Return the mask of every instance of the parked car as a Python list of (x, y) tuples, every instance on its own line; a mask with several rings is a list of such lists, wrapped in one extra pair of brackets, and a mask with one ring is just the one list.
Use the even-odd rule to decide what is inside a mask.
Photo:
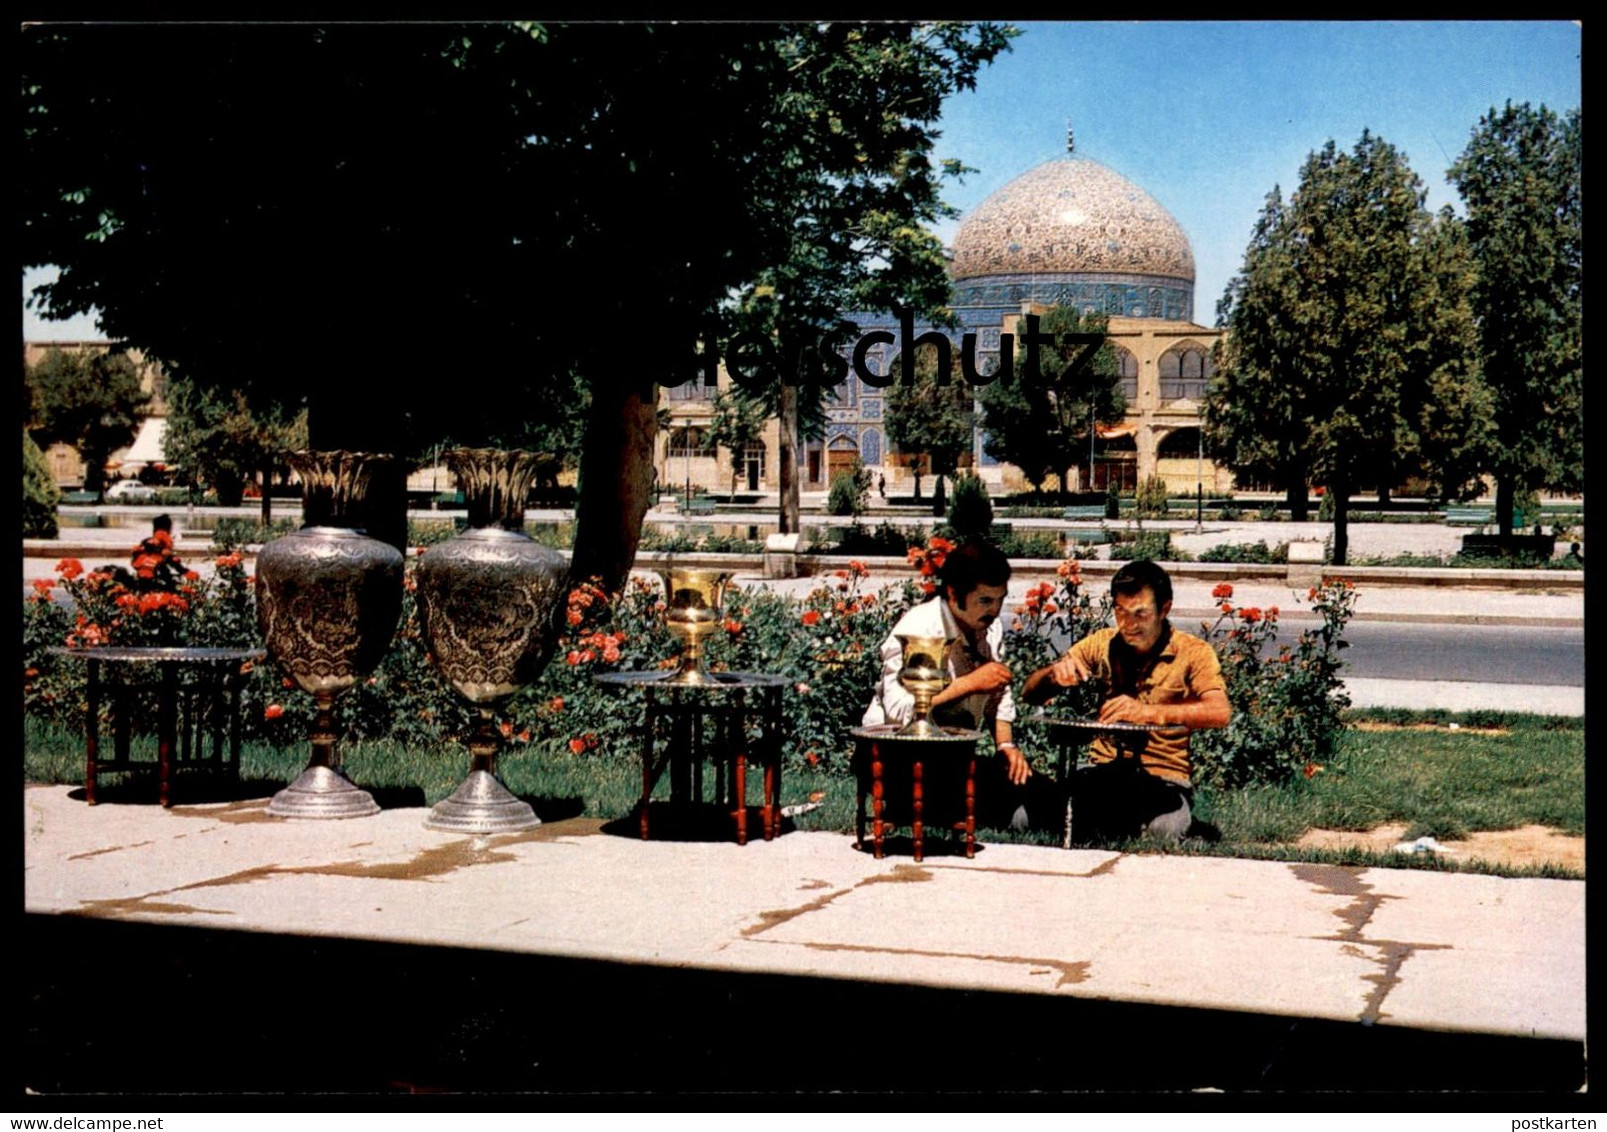
[(135, 479), (123, 479), (110, 486), (105, 492), (104, 497), (107, 502), (130, 503), (154, 503), (156, 498), (155, 489)]

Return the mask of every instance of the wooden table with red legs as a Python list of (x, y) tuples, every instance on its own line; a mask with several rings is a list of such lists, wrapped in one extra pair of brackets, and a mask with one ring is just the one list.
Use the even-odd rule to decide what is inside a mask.
[(747, 844), (747, 771), (750, 760), (757, 759), (763, 771), (763, 796), (760, 815), (764, 840), (769, 841), (780, 833), (780, 731), (782, 724), (782, 693), (789, 681), (779, 675), (748, 672), (710, 672), (706, 683), (676, 684), (673, 672), (653, 671), (600, 672), (594, 679), (602, 685), (645, 692), (642, 732), (642, 791), (638, 806), (641, 838), (650, 839), (649, 803), (657, 782), (668, 769), (671, 809), (694, 808), (703, 795), (702, 762), (708, 758), (716, 768), (715, 797), (731, 816), (738, 845)]
[[(865, 797), (870, 794), (873, 812), (872, 834), (875, 858), (883, 859), (886, 830), (898, 824), (888, 820), (887, 783), (890, 769), (899, 780), (907, 766), (910, 785), (910, 822), (915, 862), (923, 861), (929, 770), (940, 769), (944, 786), (958, 776), (964, 817), (952, 827), (963, 832), (966, 858), (975, 857), (977, 744), (982, 732), (949, 727), (934, 735), (902, 735), (898, 724), (884, 724), (852, 729), (851, 733), (860, 745), (856, 775), (857, 783), (856, 848), (863, 848), (865, 828)], [(938, 814), (947, 817), (942, 808), (945, 802), (939, 801)]]
[[(141, 691), (155, 690), (157, 706), (158, 773), (160, 806), (171, 806), (171, 781), (175, 768), (205, 765), (239, 774), (240, 697), (250, 665), (267, 656), (262, 648), (100, 646), (85, 648), (54, 648), (51, 653), (87, 662), (87, 687), (85, 799), (90, 806), (97, 803), (98, 776), (104, 772), (124, 772), (150, 768), (152, 764), (130, 760), (130, 736), (134, 697)], [(99, 727), (102, 693), (110, 694), (113, 725), (113, 759), (100, 758)], [(155, 683), (142, 683), (130, 676), (155, 665), (160, 673)], [(211, 757), (205, 755), (207, 731), (212, 741)], [(110, 679), (102, 681), (102, 665)], [(224, 746), (224, 733), (228, 735), (227, 753)]]

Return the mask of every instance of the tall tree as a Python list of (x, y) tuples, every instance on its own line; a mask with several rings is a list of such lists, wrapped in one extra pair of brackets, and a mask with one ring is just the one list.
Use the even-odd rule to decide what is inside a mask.
[(1283, 485), (1292, 519), (1303, 523), (1309, 515), (1308, 494), (1310, 466), (1308, 413), (1303, 403), (1305, 387), (1290, 378), (1296, 351), (1292, 325), (1283, 313), (1295, 303), (1295, 281), (1286, 240), (1286, 209), (1279, 189), (1274, 186), (1258, 218), (1239, 273), (1231, 279), (1218, 306), (1217, 320), (1228, 331), (1215, 344), (1216, 373), (1208, 386), (1202, 412), (1206, 450), (1243, 479)]
[(264, 518), (271, 517), (271, 478), (282, 466), (288, 453), (307, 447), (307, 413), (275, 405), (254, 409), (242, 390), (225, 390), (199, 384), (191, 378), (171, 378), (167, 388), (169, 412), (163, 451), (170, 462), (184, 470), (190, 481), (212, 487), (223, 506), (238, 506), (252, 477), (262, 475)]
[(1514, 499), (1519, 492), (1542, 489), (1580, 491), (1583, 475), (1582, 348), (1581, 116), (1577, 108), (1561, 116), (1545, 107), (1509, 103), (1481, 118), (1465, 151), (1448, 172), (1465, 203), (1469, 241), (1477, 270), (1472, 299), (1477, 321), (1482, 376), (1494, 400), (1494, 445), (1488, 468), (1496, 479), (1497, 514), (1502, 534), (1510, 534)]
[(939, 135), (935, 127), (947, 95), (974, 88), (981, 69), (1009, 47), (1017, 29), (993, 24), (844, 24), (792, 27), (778, 46), (785, 76), (767, 119), (774, 128), (764, 158), (769, 181), (763, 189), (778, 244), (730, 312), (732, 331), (758, 334), (770, 343), (784, 375), (800, 384), (765, 390), (781, 422), (781, 530), (797, 530), (796, 443), (823, 432), (822, 392), (829, 396), (837, 381), (823, 372), (817, 345), (830, 334), (850, 341), (858, 330), (842, 313), (908, 308), (917, 318), (952, 325), (946, 257), (931, 225), (956, 213), (939, 197), (942, 180), (968, 171), (957, 159), (935, 164), (930, 153)]
[(943, 515), (944, 478), (957, 472), (961, 457), (972, 449), (976, 426), (973, 391), (961, 378), (958, 357), (951, 355), (950, 372), (940, 375), (935, 347), (917, 348), (913, 371), (906, 380), (904, 355), (896, 356), (889, 371), (894, 383), (886, 390), (884, 426), (888, 440), (914, 461), (915, 499), (920, 500), (920, 461), (924, 457), (937, 480), (933, 503), (933, 514)]
[[(939, 249), (922, 227), (939, 206), (930, 149), (943, 96), (968, 85), (1009, 38), (991, 25), (703, 24), (699, 25), (31, 25), (23, 34), (23, 263), (62, 267), (44, 299), (47, 314), (66, 315), (98, 306), (109, 334), (138, 344), (178, 372), (308, 403), (311, 444), (419, 453), (446, 436), (469, 443), (518, 415), (535, 416), (579, 372), (589, 392), (573, 570), (618, 586), (629, 572), (650, 498), (658, 379), (682, 375), (713, 310), (770, 270), (784, 293), (772, 336), (807, 326), (812, 341), (851, 292), (881, 307), (911, 291), (942, 291)], [(389, 476), (369, 529), (401, 526), (400, 472)], [(651, 347), (655, 368), (643, 368), (610, 337), (576, 329), (620, 326)], [(413, 397), (395, 396), (397, 362), (419, 378)], [(294, 326), (297, 364), (285, 366), (282, 342)], [(393, 364), (375, 364), (375, 341), (394, 354)], [(643, 239), (644, 208), (663, 220)]]
[(85, 465), (85, 490), (101, 492), (105, 484), (104, 468), (111, 453), (132, 443), (137, 433), (149, 395), (142, 390), (138, 369), (124, 352), (66, 351), (52, 347), (32, 369), (29, 382), (34, 394), (38, 424), (32, 431), (42, 447), (60, 441), (76, 448)]
[(1289, 455), (1303, 448), (1311, 477), (1329, 490), (1335, 504), (1333, 560), (1342, 566), (1348, 557), (1348, 498), (1359, 485), (1397, 476), (1405, 466), (1431, 465), (1450, 491), (1466, 483), (1474, 444), (1456, 445), (1434, 434), (1449, 421), (1477, 422), (1480, 411), (1476, 383), (1471, 380), (1465, 270), (1458, 269), (1454, 230), (1440, 228), (1426, 210), (1422, 185), (1397, 149), (1365, 130), (1351, 153), (1341, 153), (1331, 140), (1303, 164), (1300, 185), (1287, 209), (1271, 196), (1246, 257), (1244, 273), (1229, 286), (1224, 302), (1229, 337), (1243, 333), (1223, 349), (1223, 366), (1208, 392), (1208, 423), (1215, 451), (1234, 454), (1233, 431), (1270, 433), (1272, 443), (1246, 442), (1247, 467), (1294, 472)]
[(1069, 490), (1072, 469), (1078, 467), (1097, 441), (1096, 425), (1120, 423), (1127, 410), (1120, 386), (1120, 372), (1115, 353), (1108, 343), (1101, 343), (1090, 358), (1084, 355), (1085, 345), (1066, 341), (1064, 335), (1104, 334), (1109, 321), (1103, 313), (1084, 314), (1072, 307), (1056, 304), (1038, 317), (1038, 334), (1055, 342), (1052, 346), (1039, 342), (1027, 347), (1028, 321), (1024, 315), (1015, 326), (1013, 374), (1007, 380), (1002, 372), (980, 392), (986, 451), (996, 458), (1016, 464), (1037, 490), (1050, 473), (1058, 474), (1063, 490)]

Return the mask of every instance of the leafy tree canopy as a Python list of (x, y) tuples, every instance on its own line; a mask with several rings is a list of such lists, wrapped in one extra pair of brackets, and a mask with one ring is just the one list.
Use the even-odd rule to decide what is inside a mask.
[(1447, 174), (1466, 203), (1468, 244), (1476, 269), (1471, 300), (1477, 319), (1479, 361), (1493, 401), (1495, 441), (1490, 467), (1498, 482), (1498, 514), (1506, 531), (1515, 493), (1544, 488), (1579, 490), (1583, 484), (1581, 117), (1577, 108), (1561, 116), (1547, 108), (1508, 104), (1481, 117), (1465, 150)]
[(85, 489), (98, 492), (104, 488), (104, 467), (111, 453), (133, 442), (149, 395), (142, 390), (138, 369), (125, 352), (66, 351), (51, 347), (32, 369), (26, 382), (32, 390), (37, 424), (32, 433), (42, 447), (59, 441), (77, 448), (85, 466)]
[(1428, 468), (1447, 492), (1456, 493), (1471, 482), (1480, 454), (1483, 405), (1472, 364), (1467, 258), (1451, 215), (1436, 219), (1426, 211), (1421, 183), (1395, 147), (1365, 130), (1352, 151), (1341, 153), (1331, 140), (1304, 163), (1299, 187), (1287, 208), (1275, 189), (1256, 227), (1241, 273), (1228, 287), (1219, 313), (1228, 333), (1220, 351), (1218, 374), (1207, 390), (1206, 426), (1213, 453), (1239, 470), (1280, 475), (1302, 498), (1307, 476), (1326, 486), (1335, 502), (1334, 562), (1344, 564), (1347, 550), (1347, 500), (1361, 483), (1391, 483), (1409, 470)]
[(1060, 304), (1047, 309), (1039, 318), (1039, 334), (1054, 337), (1055, 346), (1035, 345), (1038, 380), (1030, 379), (1026, 317), (1015, 328), (1013, 376), (1008, 381), (1002, 376), (982, 389), (979, 399), (983, 409), (984, 449), (993, 457), (1016, 464), (1037, 490), (1051, 473), (1059, 476), (1063, 485), (1070, 485), (1070, 470), (1090, 454), (1090, 430), (1098, 424), (1120, 423), (1126, 412), (1126, 402), (1120, 388), (1120, 372), (1115, 353), (1107, 341), (1089, 358), (1083, 358), (1084, 345), (1064, 343), (1061, 335), (1104, 333), (1109, 321), (1103, 313), (1085, 313)]
[(169, 417), (163, 448), (170, 462), (183, 470), (189, 481), (212, 487), (223, 506), (238, 506), (245, 486), (259, 471), (270, 474), (279, 468), (288, 453), (307, 447), (306, 410), (293, 413), (286, 409), (252, 409), (243, 391), (208, 388), (188, 378), (175, 378), (168, 385)]
[[(931, 150), (943, 97), (974, 85), (978, 71), (1008, 44), (1010, 31), (986, 24), (732, 24), (34, 25), (23, 34), (23, 263), (60, 266), (44, 310), (59, 317), (99, 307), (108, 334), (139, 344), (178, 375), (245, 388), (251, 400), (308, 401), (311, 443), (416, 454), (444, 437), (471, 444), (543, 409), (577, 372), (590, 390), (574, 570), (619, 584), (634, 554), (651, 485), (655, 379), (690, 362), (697, 339), (732, 298), (770, 287), (776, 315), (763, 324), (779, 342), (804, 325), (812, 342), (852, 295), (873, 309), (906, 297), (931, 306), (946, 287), (936, 240), (923, 227), (941, 211)], [(626, 352), (597, 326), (625, 328), (642, 349)]]

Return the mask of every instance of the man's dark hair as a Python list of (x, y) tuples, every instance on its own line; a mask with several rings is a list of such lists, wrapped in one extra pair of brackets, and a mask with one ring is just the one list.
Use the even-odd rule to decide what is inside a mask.
[(971, 592), (979, 585), (995, 586), (1008, 584), (1012, 569), (1008, 557), (993, 544), (983, 541), (969, 541), (948, 552), (938, 574), (944, 591), (952, 588), (954, 601), (962, 606)]
[(171, 517), (164, 513), (155, 517), (152, 522), (152, 528), (153, 532), (159, 530), (171, 532), (173, 524)]
[(1155, 562), (1145, 559), (1128, 561), (1116, 572), (1111, 581), (1111, 592), (1113, 599), (1118, 596), (1134, 596), (1147, 587), (1152, 591), (1157, 611), (1173, 598), (1172, 584), (1166, 571)]

